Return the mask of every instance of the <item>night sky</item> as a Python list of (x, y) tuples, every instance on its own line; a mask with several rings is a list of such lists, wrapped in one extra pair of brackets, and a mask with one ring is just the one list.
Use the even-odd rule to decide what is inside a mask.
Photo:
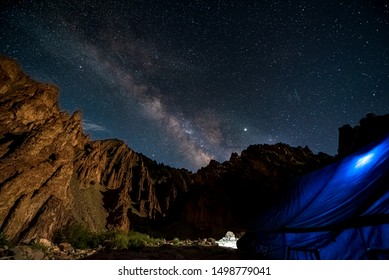
[(7, 4), (0, 4), (0, 52), (17, 59), (27, 73), (36, 80), (56, 84), (60, 89), (60, 107), (68, 112), (82, 110), (84, 130), (94, 139), (118, 138), (124, 141), (133, 149), (161, 163), (194, 171), (208, 163), (211, 158), (221, 161), (228, 160), (232, 151), (239, 152), (251, 144), (284, 142), (293, 146), (307, 146), (315, 152), (321, 151), (333, 155), (337, 154), (338, 128), (344, 124), (357, 125), (359, 120), (371, 111), (377, 115), (389, 113), (389, 7), (386, 1), (357, 0), (353, 1), (266, 1), (139, 1), (94, 1), (90, 0), (44, 1), (11, 1)]

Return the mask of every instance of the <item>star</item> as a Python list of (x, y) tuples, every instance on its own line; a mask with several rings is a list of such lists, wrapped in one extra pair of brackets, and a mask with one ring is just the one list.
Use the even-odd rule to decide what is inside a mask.
[(132, 149), (165, 164), (194, 171), (208, 164), (210, 158), (221, 162), (227, 160), (233, 152), (240, 152), (251, 144), (283, 142), (293, 146), (307, 146), (314, 151), (335, 155), (338, 147), (337, 129), (344, 124), (355, 124), (369, 112), (380, 115), (389, 113), (389, 54), (386, 47), (389, 43), (387, 18), (389, 7), (381, 1), (354, 0), (347, 6), (336, 0), (320, 1), (172, 1), (154, 0), (152, 5), (144, 5), (143, 0), (132, 0), (130, 6), (126, 0), (104, 1), (17, 1), (1, 9), (0, 51), (5, 55), (16, 59), (34, 80), (51, 83), (58, 87), (61, 109), (70, 113), (80, 109), (84, 120), (91, 124), (87, 131), (92, 139), (119, 138)]

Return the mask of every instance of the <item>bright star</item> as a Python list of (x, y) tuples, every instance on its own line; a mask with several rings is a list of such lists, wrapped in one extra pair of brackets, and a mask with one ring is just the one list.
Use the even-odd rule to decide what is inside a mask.
[(248, 129), (246, 128), (242, 129), (246, 132)]

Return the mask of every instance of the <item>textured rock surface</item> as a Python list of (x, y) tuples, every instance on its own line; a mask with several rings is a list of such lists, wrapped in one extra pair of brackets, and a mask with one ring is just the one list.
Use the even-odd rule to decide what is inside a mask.
[(59, 227), (63, 226), (69, 217), (67, 213), (72, 201), (69, 186), (73, 171), (73, 158), (75, 147), (81, 146), (84, 141), (80, 123), (80, 114), (76, 113), (71, 116), (60, 111), (57, 104), (58, 91), (55, 87), (34, 82), (22, 73), (15, 62), (4, 58), (0, 58), (0, 219), (0, 230), (14, 239), (28, 239), (35, 238), (38, 234), (42, 237), (49, 237)]
[(278, 196), (288, 188), (290, 180), (296, 176), (306, 173), (332, 162), (333, 158), (325, 154), (314, 155), (308, 148), (293, 148), (285, 144), (278, 144), (274, 145), (254, 145), (249, 147), (239, 155), (233, 153), (230, 160), (223, 163), (213, 161), (206, 167), (199, 170), (195, 175), (194, 182), (195, 186), (189, 192), (184, 206), (185, 220), (189, 223), (202, 230), (206, 235), (222, 237), (227, 230), (233, 230), (238, 232), (245, 229), (246, 223), (250, 221), (253, 215), (257, 214), (272, 203), (272, 199)]
[(178, 170), (161, 165), (131, 150), (120, 140), (91, 141), (83, 133), (81, 125), (81, 114), (77, 112), (70, 116), (58, 108), (58, 90), (53, 86), (35, 82), (25, 75), (14, 61), (0, 56), (0, 231), (15, 241), (29, 241), (38, 237), (49, 238), (59, 229), (70, 222), (82, 223), (92, 230), (96, 231), (113, 228), (130, 230), (130, 219), (135, 216), (152, 220), (164, 216), (178, 195), (187, 191), (190, 180), (190, 173), (185, 170)]
[(127, 230), (130, 228), (130, 217), (135, 216), (153, 220), (164, 217), (177, 196), (188, 191), (189, 185), (191, 180), (189, 172), (183, 169), (179, 170), (160, 165), (144, 156), (135, 152), (128, 148), (126, 144), (119, 140), (105, 140), (103, 141), (93, 141), (88, 143), (82, 151), (78, 152), (75, 163), (78, 179), (81, 186), (90, 188), (99, 185), (104, 186), (104, 204), (108, 210), (107, 225), (108, 229), (116, 228)]

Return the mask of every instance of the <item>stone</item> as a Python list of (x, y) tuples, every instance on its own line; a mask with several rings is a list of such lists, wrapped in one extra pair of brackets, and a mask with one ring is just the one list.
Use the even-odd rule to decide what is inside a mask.
[(35, 260), (43, 260), (45, 257), (46, 256), (44, 252), (40, 250), (32, 250), (30, 257), (30, 259)]
[(64, 260), (70, 260), (74, 259), (71, 254), (68, 253), (64, 251), (61, 251), (57, 259)]
[(71, 244), (64, 242), (62, 244), (61, 242), (58, 246), (61, 251), (70, 252), (74, 251), (74, 250)]
[(52, 242), (47, 239), (43, 238), (40, 238), (38, 242), (36, 242), (48, 248), (52, 246)]
[(225, 235), (225, 238), (229, 240), (231, 240), (235, 239), (235, 234), (233, 232), (229, 231), (227, 231)]
[(61, 251), (61, 250), (58, 246), (54, 246), (50, 248), (50, 251), (53, 253), (57, 253)]
[(208, 238), (207, 241), (209, 244), (210, 245), (216, 245), (216, 239), (212, 238)]
[(32, 249), (28, 246), (24, 245), (22, 246), (17, 246), (10, 249), (11, 254), (15, 260), (27, 260), (32, 259)]

